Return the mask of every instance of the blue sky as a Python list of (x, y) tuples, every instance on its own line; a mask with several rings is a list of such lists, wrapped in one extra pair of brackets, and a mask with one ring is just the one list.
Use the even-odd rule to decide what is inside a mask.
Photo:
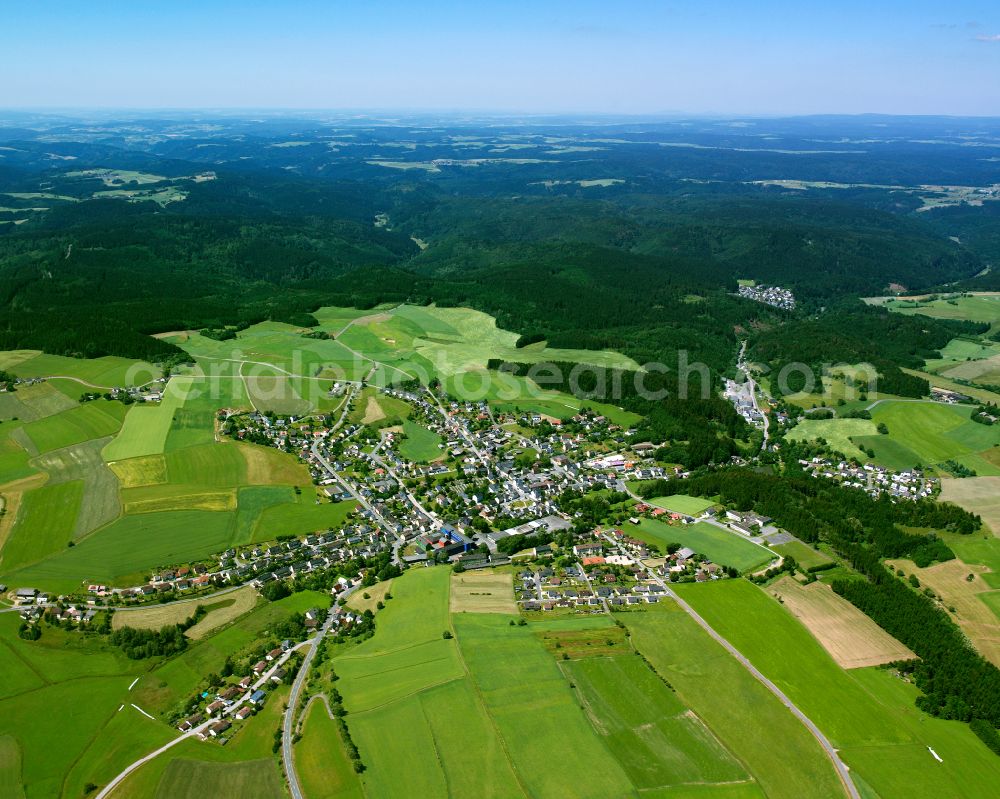
[(459, 109), (547, 112), (778, 114), (883, 112), (890, 113), (1000, 115), (1000, 2), (900, 0), (758, 0), (742, 2), (669, 0), (533, 0), (422, 0), (240, 0), (23, 0), (4, 4), (0, 36), (0, 107), (189, 107)]

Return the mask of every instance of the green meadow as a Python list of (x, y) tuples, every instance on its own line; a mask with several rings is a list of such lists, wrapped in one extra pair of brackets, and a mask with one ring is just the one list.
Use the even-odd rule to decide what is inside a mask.
[(407, 419), (403, 426), (403, 434), (405, 438), (399, 443), (398, 450), (402, 457), (414, 462), (425, 463), (441, 457), (442, 451), (438, 446), (443, 442), (440, 436), (422, 425)]
[[(964, 724), (937, 719), (918, 711), (914, 704), (916, 689), (884, 669), (866, 668), (847, 671), (839, 667), (808, 631), (764, 590), (744, 581), (728, 581), (677, 586), (677, 591), (715, 628), (772, 680), (811, 718), (838, 748), (844, 761), (880, 796), (938, 797), (952, 794), (955, 785), (963, 785), (963, 796), (987, 798), (1000, 779), (1000, 761)], [(930, 746), (945, 761), (939, 764), (927, 750)]]
[(161, 376), (161, 370), (152, 364), (111, 356), (93, 359), (80, 359), (35, 352), (31, 357), (21, 358), (21, 353), (5, 353), (6, 357), (14, 354), (15, 363), (5, 368), (22, 378), (69, 378), (76, 382), (77, 396), (89, 389), (108, 389), (133, 385), (143, 385)]
[(26, 643), (15, 635), (19, 620), (15, 614), (0, 615), (0, 671), (4, 676), (0, 699), (0, 795), (9, 796), (5, 784), (15, 766), (18, 770), (14, 773), (26, 799), (83, 796), (85, 783), (102, 784), (135, 759), (167, 742), (176, 734), (166, 726), (145, 718), (131, 707), (128, 686), (149, 665), (127, 660), (120, 652), (71, 632), (46, 627), (40, 640)]
[(833, 562), (832, 558), (803, 542), (796, 540), (771, 547), (774, 552), (785, 557), (792, 557), (804, 569), (825, 565)]
[(632, 643), (673, 688), (678, 696), (755, 778), (763, 794), (772, 799), (800, 799), (805, 796), (837, 797), (844, 795), (836, 772), (817, 742), (800, 723), (777, 699), (674, 603), (662, 602), (642, 612), (621, 614), (620, 618), (631, 633)]
[(741, 572), (765, 565), (775, 557), (769, 549), (754, 543), (738, 533), (726, 531), (706, 522), (697, 522), (687, 525), (672, 525), (653, 519), (641, 518), (638, 526), (628, 525), (626, 530), (628, 534), (664, 550), (667, 544), (677, 543), (690, 548), (721, 565), (734, 567)]
[(125, 407), (117, 401), (96, 400), (70, 409), (48, 417), (27, 423), (23, 428), (34, 450), (33, 454), (43, 453), (81, 443), (86, 441), (116, 434), (120, 429), (125, 416)]
[(972, 321), (996, 323), (1000, 320), (1000, 294), (982, 294), (977, 295), (950, 297), (927, 301), (919, 300), (895, 299), (884, 304), (891, 311), (911, 315), (916, 314), (945, 319), (963, 319)]
[(563, 662), (562, 668), (577, 690), (588, 714), (609, 748), (639, 790), (643, 792), (688, 784), (745, 783), (746, 795), (762, 796), (745, 769), (704, 724), (648, 666), (644, 661), (630, 653), (617, 656), (581, 658)]
[(310, 799), (362, 799), (364, 795), (360, 781), (344, 751), (341, 735), (335, 722), (328, 713), (326, 704), (321, 701), (314, 701), (304, 715), (301, 739), (295, 746), (294, 756), (298, 775), (305, 795)]
[(83, 494), (84, 485), (82, 479), (30, 490), (24, 497), (12, 532), (2, 551), (2, 564), (4, 571), (11, 571), (40, 560), (64, 549), (72, 538)]
[(716, 504), (711, 500), (699, 497), (693, 497), (685, 495), (673, 495), (665, 497), (658, 497), (646, 501), (650, 504), (661, 507), (673, 512), (691, 516), (698, 516), (706, 510)]

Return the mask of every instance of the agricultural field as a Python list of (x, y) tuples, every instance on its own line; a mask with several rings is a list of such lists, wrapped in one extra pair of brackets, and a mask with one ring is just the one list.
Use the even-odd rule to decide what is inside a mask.
[(141, 456), (112, 462), (107, 465), (116, 476), (122, 488), (126, 489), (161, 484), (168, 482), (168, 477), (166, 463), (164, 456), (158, 455)]
[[(51, 381), (24, 388), (42, 394), (40, 414), (32, 422), (7, 421), (0, 430), (0, 492), (6, 513), (0, 520), (0, 541), (5, 547), (0, 564), (6, 581), (24, 580), (50, 590), (75, 591), (83, 580), (96, 579), (105, 582), (141, 580), (149, 569), (205, 557), (233, 544), (274, 538), (277, 534), (311, 532), (340, 525), (353, 509), (354, 503), (333, 504), (317, 496), (306, 467), (293, 456), (266, 447), (215, 440), (215, 401), (199, 393), (202, 387), (194, 378), (176, 377), (169, 381), (162, 404), (130, 406), (99, 400), (66, 408), (63, 401), (52, 401)], [(81, 363), (77, 372), (88, 373), (88, 362)]]
[(399, 453), (403, 458), (418, 463), (426, 463), (443, 457), (443, 450), (439, 448), (443, 442), (440, 436), (422, 425), (407, 419), (403, 424), (403, 437), (397, 448)]
[(134, 405), (129, 408), (120, 432), (106, 448), (103, 454), (107, 461), (115, 461), (164, 453), (167, 438), (175, 412), (184, 405), (186, 388), (190, 385), (185, 379), (175, 377), (168, 384), (162, 401), (157, 405)]
[(46, 628), (40, 641), (26, 642), (16, 636), (17, 616), (9, 614), (0, 617), (0, 672), (5, 676), (0, 694), (0, 786), (4, 785), (11, 764), (21, 761), (16, 778), (27, 799), (46, 799), (53, 796), (81, 796), (86, 782), (102, 784), (130, 762), (169, 741), (176, 734), (164, 725), (149, 720), (129, 706), (128, 686), (146, 666), (126, 659), (120, 652), (71, 632)]
[(829, 585), (819, 582), (803, 585), (792, 577), (785, 576), (768, 587), (768, 592), (780, 599), (784, 605), (810, 632), (837, 663), (845, 669), (873, 666), (915, 658), (914, 653), (896, 640), (850, 603), (833, 592)]
[[(464, 373), (484, 372), (490, 358), (524, 362), (560, 361), (637, 370), (639, 366), (633, 360), (615, 352), (549, 348), (542, 343), (517, 349), (518, 333), (499, 329), (494, 318), (469, 308), (443, 308), (402, 305), (367, 311), (327, 307), (313, 313), (320, 324), (313, 330), (272, 322), (262, 323), (238, 332), (236, 338), (218, 342), (187, 330), (165, 337), (194, 356), (202, 372), (218, 374), (222, 371), (247, 381), (254, 404), (281, 412), (304, 412), (318, 405), (333, 380), (360, 381), (374, 366), (376, 382), (416, 378), (426, 381), (436, 377), (446, 381)], [(322, 331), (335, 338), (322, 340), (303, 335)], [(248, 367), (248, 371), (230, 368), (239, 362)]]
[(583, 706), (611, 752), (622, 765), (635, 787), (641, 791), (665, 791), (676, 786), (740, 785), (744, 796), (763, 796), (743, 766), (705, 725), (649, 667), (644, 661), (628, 652), (611, 657), (587, 657), (560, 663), (561, 667), (575, 687)]
[(214, 630), (252, 611), (258, 600), (258, 595), (252, 587), (246, 586), (216, 598), (200, 598), (133, 609), (127, 608), (118, 610), (112, 620), (112, 628), (117, 629), (124, 627), (156, 630), (168, 625), (180, 624), (191, 618), (200, 605), (208, 612), (199, 622), (185, 632), (188, 637), (196, 640), (205, 637)]
[(637, 526), (628, 525), (627, 533), (662, 549), (672, 542), (690, 548), (721, 565), (734, 567), (741, 572), (764, 566), (776, 557), (771, 551), (736, 533), (727, 531), (705, 521), (687, 525), (671, 525), (658, 520), (642, 518)]
[(162, 370), (149, 363), (111, 356), (92, 359), (80, 359), (34, 352), (30, 357), (22, 357), (30, 350), (11, 353), (4, 353), (4, 360), (15, 361), (8, 366), (1, 366), (21, 378), (65, 378), (76, 383), (78, 395), (90, 388), (106, 390), (118, 387), (144, 385), (162, 376)]
[(119, 495), (119, 483), (115, 475), (102, 460), (101, 451), (109, 439), (96, 439), (62, 449), (51, 451), (32, 460), (31, 466), (48, 475), (47, 486), (81, 480), (83, 487), (80, 505), (73, 531), (72, 539), (77, 540), (117, 518), (122, 511)]
[(982, 477), (955, 479), (943, 479), (941, 485), (941, 501), (952, 502), (972, 513), (980, 515), (983, 521), (996, 535), (1000, 536), (1000, 476), (984, 476)]
[(838, 797), (845, 795), (834, 768), (816, 741), (801, 724), (777, 699), (674, 603), (663, 602), (637, 613), (625, 613), (618, 616), (630, 632), (633, 645), (648, 659), (653, 667), (675, 690), (677, 698), (693, 712), (748, 771), (769, 799), (799, 799), (806, 796)]
[(664, 508), (670, 511), (690, 516), (698, 516), (709, 508), (713, 507), (716, 503), (708, 499), (683, 495), (672, 495), (667, 497), (658, 497), (645, 501), (649, 504)]
[(305, 714), (300, 741), (295, 745), (294, 755), (297, 771), (305, 796), (309, 799), (362, 799), (365, 795), (361, 787), (361, 782), (344, 752), (340, 731), (328, 712), (327, 705), (320, 699), (311, 703)]
[(924, 568), (919, 568), (910, 560), (895, 560), (891, 562), (892, 568), (902, 568), (905, 573), (916, 575), (922, 586), (930, 588), (940, 597), (944, 607), (956, 609), (950, 615), (984, 657), (1000, 667), (1000, 617), (997, 613), (997, 602), (1000, 592), (986, 580), (991, 574), (984, 565), (966, 563), (958, 558)]
[(262, 510), (252, 531), (251, 542), (271, 540), (281, 534), (300, 535), (320, 530), (334, 529), (342, 525), (357, 506), (354, 501), (331, 502), (309, 483), (301, 489), (302, 494), (293, 494), (292, 501), (273, 505)]
[(116, 434), (122, 426), (125, 415), (125, 407), (117, 401), (96, 400), (70, 409), (48, 417), (24, 424), (23, 431), (31, 445), (30, 453), (36, 455)]
[[(506, 750), (530, 795), (563, 796), (567, 784), (574, 785), (574, 795), (580, 797), (626, 796), (634, 791), (629, 775), (597, 736), (557, 664), (529, 627), (511, 627), (501, 614), (459, 614), (454, 617), (456, 633), (462, 649), (462, 656), (497, 732), (504, 740)], [(538, 741), (547, 741), (549, 745), (539, 746)]]
[(348, 416), (348, 420), (354, 424), (363, 424), (376, 429), (404, 424), (413, 411), (412, 407), (407, 403), (399, 399), (381, 394), (375, 388), (369, 387), (362, 390), (354, 401), (354, 405)]
[(53, 380), (32, 385), (23, 384), (17, 387), (17, 392), (0, 392), (0, 420), (10, 420), (14, 419), (29, 422), (68, 410), (76, 406), (76, 398), (72, 395), (68, 396), (53, 385)]
[(992, 293), (977, 293), (966, 295), (934, 299), (918, 298), (903, 298), (893, 299), (883, 304), (891, 311), (909, 315), (918, 314), (935, 318), (967, 320), (971, 321), (997, 323), (1000, 319), (1000, 294)]
[[(842, 669), (787, 609), (758, 587), (744, 581), (678, 585), (675, 589), (715, 628), (772, 680), (812, 719), (837, 747), (844, 761), (877, 795), (921, 798), (948, 795), (956, 784), (964, 785), (968, 797), (988, 797), (1000, 776), (1000, 762), (964, 724), (933, 718), (921, 712), (912, 704), (916, 689), (887, 670), (875, 668)], [(930, 745), (944, 761), (939, 764), (926, 749)]]
[(288, 795), (273, 761), (269, 758), (235, 763), (219, 763), (177, 758), (170, 761), (158, 785), (153, 799), (172, 799), (202, 796), (237, 796), (249, 799), (269, 799)]
[(42, 586), (61, 591), (79, 590), (82, 583), (95, 582), (133, 584), (143, 578), (149, 569), (209, 557), (233, 544), (236, 513), (182, 510), (147, 514), (127, 515), (81, 541), (75, 547), (61, 550), (42, 561), (25, 568), (10, 572), (5, 568), (9, 581)]
[(346, 607), (359, 611), (370, 610), (374, 613), (377, 609), (378, 602), (385, 600), (386, 596), (391, 592), (392, 579), (378, 582), (371, 586), (365, 588), (361, 591), (356, 591), (349, 596), (346, 602)]
[(2, 563), (4, 571), (12, 571), (45, 558), (64, 549), (72, 539), (82, 499), (84, 486), (82, 479), (58, 484), (36, 488), (26, 493), (21, 502), (15, 523), (2, 551)]
[(863, 461), (867, 459), (852, 439), (856, 437), (872, 437), (878, 435), (876, 423), (870, 420), (858, 419), (825, 419), (811, 420), (807, 419), (800, 422), (785, 435), (791, 441), (824, 439), (833, 450)]
[(513, 595), (512, 572), (483, 569), (453, 575), (450, 584), (450, 608), (452, 613), (503, 613), (512, 615), (517, 613)]
[(24, 799), (21, 772), (21, 753), (17, 740), (11, 736), (5, 735), (0, 738), (0, 794), (11, 799)]

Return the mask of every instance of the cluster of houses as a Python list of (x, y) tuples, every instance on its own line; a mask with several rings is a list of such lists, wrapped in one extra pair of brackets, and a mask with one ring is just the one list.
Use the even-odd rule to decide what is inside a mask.
[(808, 460), (800, 458), (799, 462), (805, 471), (813, 476), (832, 480), (845, 486), (863, 489), (871, 496), (877, 498), (886, 494), (894, 499), (902, 499), (915, 500), (934, 496), (940, 487), (940, 482), (935, 478), (925, 476), (921, 470), (914, 469), (897, 472), (882, 466), (868, 463), (860, 464), (814, 457)]
[[(232, 719), (244, 721), (266, 702), (267, 694), (266, 688), (268, 684), (280, 685), (286, 676), (286, 671), (282, 668), (293, 648), (292, 641), (286, 640), (279, 646), (269, 651), (253, 666), (251, 673), (217, 688), (214, 693), (204, 692), (201, 697), (205, 705), (197, 712), (184, 719), (177, 725), (179, 730), (185, 733), (200, 727), (204, 728), (198, 733), (201, 738), (221, 738), (232, 726)], [(213, 719), (217, 720), (207, 726), (203, 726)]]
[(738, 290), (738, 296), (785, 310), (794, 310), (796, 303), (793, 293), (789, 290), (778, 286), (754, 285), (755, 286), (741, 285)]
[(747, 422), (756, 427), (762, 428), (764, 423), (764, 417), (762, 413), (754, 402), (751, 383), (739, 383), (730, 379), (726, 379), (725, 384), (724, 395), (734, 406), (736, 410)]

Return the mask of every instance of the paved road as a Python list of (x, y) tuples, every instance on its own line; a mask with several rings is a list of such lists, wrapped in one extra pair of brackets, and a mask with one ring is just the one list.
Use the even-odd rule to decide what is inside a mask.
[[(304, 799), (295, 768), (293, 748), (294, 724), (300, 694), (307, 678), (310, 666), (322, 641), (334, 624), (338, 623), (341, 610), (336, 602), (331, 608), (327, 619), (317, 635), (313, 638), (293, 684), (284, 716), (282, 742), (282, 760), (292, 799)], [(341, 596), (345, 598), (357, 589), (351, 588)]]
[[(837, 771), (846, 793), (852, 799), (862, 799), (853, 781), (848, 768), (839, 757), (838, 752), (818, 727), (771, 681), (762, 673), (737, 649), (722, 636), (699, 614), (684, 600), (675, 593), (661, 578), (651, 571), (652, 579), (663, 588), (667, 596), (674, 600), (686, 613), (760, 682), (789, 710), (801, 721), (825, 751)], [(618, 549), (618, 543), (608, 535), (607, 540)]]
[(861, 795), (854, 784), (848, 767), (840, 758), (836, 749), (817, 726), (771, 681), (731, 644), (711, 627), (691, 606), (667, 587), (662, 580), (658, 580), (669, 596), (715, 640), (721, 645), (735, 658), (789, 710), (801, 721), (825, 751), (837, 771), (846, 793), (853, 799), (861, 799)]

